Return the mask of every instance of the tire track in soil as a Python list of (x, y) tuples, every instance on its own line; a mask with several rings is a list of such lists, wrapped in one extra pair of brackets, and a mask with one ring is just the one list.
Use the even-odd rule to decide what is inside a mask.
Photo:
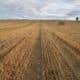
[(41, 80), (41, 35), (40, 26), (39, 28), (35, 42), (33, 48), (33, 54), (32, 54), (30, 62), (28, 68), (26, 73), (25, 71), (25, 75), (24, 80)]

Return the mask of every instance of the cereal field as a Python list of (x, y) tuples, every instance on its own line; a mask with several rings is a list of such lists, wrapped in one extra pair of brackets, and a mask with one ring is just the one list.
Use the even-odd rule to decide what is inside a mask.
[(0, 80), (80, 80), (80, 22), (70, 21), (45, 21), (29, 20), (1, 20), (0, 23)]

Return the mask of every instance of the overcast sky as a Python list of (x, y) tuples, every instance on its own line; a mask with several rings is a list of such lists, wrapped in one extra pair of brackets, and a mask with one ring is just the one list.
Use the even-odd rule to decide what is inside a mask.
[(0, 18), (3, 19), (8, 19), (6, 18), (11, 19), (17, 19), (15, 18), (19, 19), (23, 18), (34, 19), (38, 19), (40, 18), (45, 19), (43, 18), (48, 19), (73, 19), (77, 16), (79, 16), (80, 18), (80, 0), (0, 0)]

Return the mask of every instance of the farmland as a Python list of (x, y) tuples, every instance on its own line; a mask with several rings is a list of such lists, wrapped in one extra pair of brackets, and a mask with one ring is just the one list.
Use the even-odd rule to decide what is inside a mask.
[(70, 21), (36, 21), (18, 20), (4, 20), (0, 21), (0, 80), (80, 80), (80, 22)]

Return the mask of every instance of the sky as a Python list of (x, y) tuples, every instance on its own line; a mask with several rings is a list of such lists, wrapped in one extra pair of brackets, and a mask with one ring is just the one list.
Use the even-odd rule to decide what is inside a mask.
[(78, 17), (76, 16), (80, 17), (80, 0), (0, 0), (0, 19), (68, 19), (72, 20), (76, 18), (74, 17)]

